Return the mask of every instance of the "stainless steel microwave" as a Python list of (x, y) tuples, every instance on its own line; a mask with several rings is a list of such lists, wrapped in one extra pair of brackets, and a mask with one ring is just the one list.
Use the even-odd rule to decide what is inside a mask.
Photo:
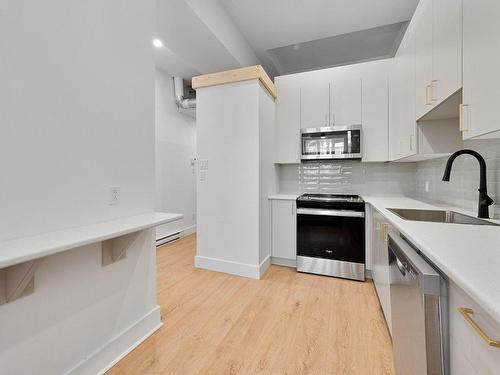
[(361, 141), (362, 125), (352, 125), (348, 126), (309, 128), (301, 129), (301, 160), (319, 160), (342, 159), (362, 159)]

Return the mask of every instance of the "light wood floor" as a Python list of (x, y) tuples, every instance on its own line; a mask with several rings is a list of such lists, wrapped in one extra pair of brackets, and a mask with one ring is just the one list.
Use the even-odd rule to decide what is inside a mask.
[(391, 343), (372, 283), (364, 283), (299, 273), (291, 268), (272, 266), (261, 281), (193, 268), (196, 236), (190, 236), (158, 249), (158, 302), (161, 306), (164, 326), (111, 369), (109, 374), (287, 374), (326, 374), (373, 375), (394, 374)]

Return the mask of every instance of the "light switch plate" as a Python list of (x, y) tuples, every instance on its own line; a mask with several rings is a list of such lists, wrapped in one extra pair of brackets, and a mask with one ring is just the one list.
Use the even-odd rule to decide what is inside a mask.
[(199, 181), (201, 181), (202, 182), (207, 180), (207, 175), (209, 167), (208, 162), (209, 161), (205, 159), (203, 160), (199, 160)]

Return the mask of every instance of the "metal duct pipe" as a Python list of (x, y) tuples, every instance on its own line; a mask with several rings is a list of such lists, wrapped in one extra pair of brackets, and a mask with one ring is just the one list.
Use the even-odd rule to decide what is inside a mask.
[(188, 99), (184, 98), (184, 88), (183, 79), (180, 77), (175, 76), (177, 77), (173, 77), (174, 83), (174, 95), (176, 103), (177, 104), (179, 108), (187, 109), (196, 107), (196, 99)]

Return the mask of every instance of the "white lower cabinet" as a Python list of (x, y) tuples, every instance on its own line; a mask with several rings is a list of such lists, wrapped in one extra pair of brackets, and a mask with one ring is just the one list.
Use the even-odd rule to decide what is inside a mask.
[(296, 258), (296, 200), (272, 200), (271, 209), (272, 243), (272, 247), (271, 254), (273, 263), (286, 266), (295, 266)]
[(491, 375), (500, 373), (500, 348), (491, 346), (483, 339), (475, 328), (468, 322), (459, 309), (463, 308), (468, 309), (469, 316), (485, 334), (489, 336), (494, 340), (500, 340), (500, 324), (494, 320), (458, 286), (451, 281), (449, 286), (450, 348), (450, 373), (454, 375)]
[(371, 256), (372, 260), (372, 276), (375, 288), (382, 308), (387, 325), (392, 336), (391, 304), (390, 291), (390, 280), (387, 237), (390, 227), (388, 221), (377, 210), (372, 207), (371, 212), (372, 213), (371, 220), (371, 242), (370, 247), (372, 252)]

